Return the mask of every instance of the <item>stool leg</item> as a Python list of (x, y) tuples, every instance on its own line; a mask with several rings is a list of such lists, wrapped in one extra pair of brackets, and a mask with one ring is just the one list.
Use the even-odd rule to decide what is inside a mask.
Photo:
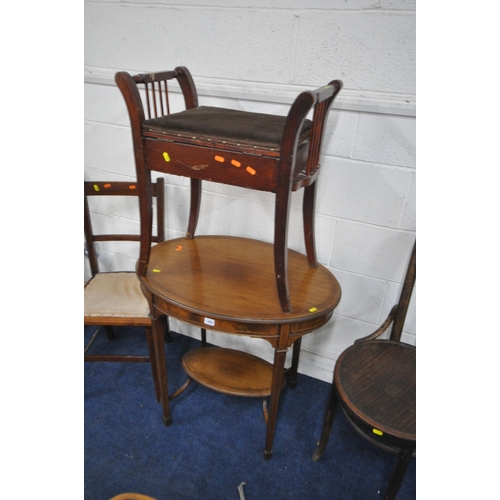
[(144, 157), (136, 154), (136, 166), (138, 193), (139, 197), (140, 221), (140, 225), (141, 231), (139, 257), (136, 270), (139, 275), (144, 275), (146, 271), (151, 249), (152, 241), (153, 206), (152, 201), (151, 172), (145, 168)]
[(400, 451), (397, 462), (393, 471), (390, 479), (389, 484), (384, 500), (393, 500), (396, 498), (397, 494), (405, 476), (408, 466), (413, 454), (413, 449), (404, 448)]
[(318, 265), (315, 246), (315, 210), (316, 188), (316, 181), (314, 183), (304, 188), (303, 199), (303, 224), (305, 245), (309, 266), (315, 269)]
[(190, 211), (189, 218), (188, 227), (186, 235), (187, 238), (193, 238), (194, 236), (198, 221), (200, 207), (201, 201), (201, 195), (202, 191), (201, 186), (201, 180), (197, 179), (191, 178), (191, 188)]
[(274, 255), (275, 274), (278, 294), (280, 302), (283, 312), (291, 312), (291, 307), (289, 293), (287, 267), (288, 269), (288, 219), (290, 200), (290, 192), (289, 187), (285, 184), (277, 188), (276, 195), (275, 218)]
[(335, 389), (334, 383), (332, 383), (328, 405), (327, 410), (324, 421), (321, 437), (316, 450), (312, 458), (313, 461), (318, 461), (321, 457), (326, 447), (330, 435), (334, 420), (335, 415), (338, 405), (338, 397), (337, 393)]

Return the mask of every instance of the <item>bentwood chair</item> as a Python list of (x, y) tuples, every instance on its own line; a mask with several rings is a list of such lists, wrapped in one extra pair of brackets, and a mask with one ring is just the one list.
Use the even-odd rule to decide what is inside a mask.
[[(277, 292), (283, 312), (291, 312), (291, 306), (288, 279), (288, 253), (287, 234), (291, 192), (304, 187), (303, 206), (303, 219), (305, 246), (309, 266), (315, 268), (318, 264), (316, 256), (314, 234), (314, 218), (316, 186), (320, 168), (320, 157), (324, 128), (331, 105), (342, 87), (341, 80), (334, 80), (317, 90), (302, 92), (293, 103), (287, 116), (280, 116), (198, 105), (197, 91), (190, 72), (184, 67), (178, 67), (173, 70), (132, 76), (125, 72), (116, 73), (115, 80), (125, 99), (131, 124), (138, 182), (143, 192), (144, 202), (141, 206), (142, 228), (142, 242), (137, 273), (144, 275), (147, 269), (150, 247), (151, 209), (150, 182), (152, 170), (191, 178), (191, 206), (186, 238), (194, 238), (200, 209), (201, 193), (201, 181), (205, 180), (274, 193), (276, 197), (274, 231), (274, 263)], [(175, 113), (170, 113), (169, 84), (174, 79), (181, 88), (186, 109)], [(312, 110), (312, 119), (306, 118)]]
[[(336, 363), (331, 391), (321, 437), (313, 457), (314, 462), (319, 460), (325, 450), (333, 424), (335, 413), (339, 403), (350, 424), (364, 437), (382, 449), (399, 455), (386, 491), (385, 500), (395, 499), (416, 448), (416, 348), (411, 345), (401, 342), (401, 335), (416, 278), (416, 242), (412, 252), (398, 303), (394, 306), (382, 326), (369, 336), (358, 340), (341, 354)], [(392, 329), (388, 341), (378, 338), (392, 325)]]
[[(157, 399), (159, 400), (159, 392), (155, 353), (151, 335), (151, 321), (147, 299), (141, 289), (139, 280), (135, 272), (100, 272), (95, 243), (113, 241), (139, 241), (139, 234), (95, 234), (93, 230), (89, 202), (90, 197), (116, 196), (137, 197), (138, 192), (136, 183), (122, 182), (98, 182), (84, 181), (84, 229), (87, 252), (92, 276), (84, 286), (84, 324), (98, 327), (85, 347), (84, 360), (90, 362), (150, 362)], [(149, 355), (121, 354), (93, 354), (89, 352), (97, 337), (102, 330), (106, 331), (109, 340), (116, 340), (116, 335), (113, 326), (132, 326), (145, 327)], [(164, 179), (160, 178), (151, 185), (153, 195), (157, 201), (157, 235), (152, 237), (154, 242), (164, 241)]]

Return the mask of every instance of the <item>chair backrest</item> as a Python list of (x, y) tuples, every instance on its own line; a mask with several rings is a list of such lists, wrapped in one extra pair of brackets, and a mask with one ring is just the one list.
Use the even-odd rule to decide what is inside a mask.
[[(85, 239), (91, 272), (93, 276), (99, 272), (99, 268), (96, 249), (94, 243), (101, 241), (135, 241), (140, 242), (140, 234), (120, 234), (116, 233), (100, 234), (94, 234), (92, 224), (88, 200), (89, 196), (133, 196), (138, 198), (138, 193), (135, 183), (125, 182), (100, 182), (84, 181), (84, 229)], [(164, 214), (165, 210), (164, 193), (164, 178), (158, 178), (156, 182), (152, 184), (152, 196), (156, 197), (157, 201), (156, 205), (157, 211), (157, 234), (152, 236), (152, 242), (159, 242), (164, 241)]]
[(414, 286), (416, 279), (416, 241), (415, 241), (407, 269), (402, 289), (398, 303), (395, 307), (395, 313), (390, 339), (400, 342), (402, 332)]

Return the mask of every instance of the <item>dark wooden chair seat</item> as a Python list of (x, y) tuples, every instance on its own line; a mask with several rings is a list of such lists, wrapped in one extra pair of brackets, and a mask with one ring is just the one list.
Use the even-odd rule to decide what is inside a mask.
[(400, 446), (401, 440), (415, 441), (416, 437), (416, 347), (407, 344), (386, 340), (371, 340), (355, 344), (342, 353), (336, 363), (335, 370), (336, 387), (348, 416), (352, 422), (375, 441), (390, 448)]
[[(416, 277), (416, 243), (411, 255), (399, 301), (392, 309), (386, 320), (380, 328), (370, 336), (358, 340), (341, 354), (336, 363), (330, 395), (321, 437), (313, 457), (314, 462), (319, 460), (325, 450), (333, 424), (336, 410), (339, 403), (351, 425), (364, 437), (374, 444), (385, 450), (399, 455), (384, 498), (388, 500), (395, 498), (399, 489), (416, 446), (416, 348), (411, 345), (401, 342), (401, 335)], [(390, 339), (386, 341), (378, 338), (393, 324)]]

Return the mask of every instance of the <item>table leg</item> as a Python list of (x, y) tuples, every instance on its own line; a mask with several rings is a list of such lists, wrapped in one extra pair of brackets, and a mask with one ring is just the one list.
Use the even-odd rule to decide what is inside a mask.
[(299, 358), (300, 354), (302, 337), (300, 337), (293, 343), (293, 349), (292, 364), (290, 368), (287, 373), (288, 383), (292, 389), (296, 387), (297, 383), (297, 378)]
[(154, 346), (158, 376), (160, 399), (163, 415), (163, 420), (166, 426), (168, 426), (172, 423), (172, 419), (170, 415), (168, 391), (168, 382), (166, 361), (164, 339), (163, 320), (162, 316), (157, 318), (152, 318), (152, 334)]
[(288, 336), (288, 332), (289, 328), (283, 327), (283, 331), (281, 332), (279, 344), (275, 349), (272, 382), (270, 400), (270, 409), (267, 424), (267, 429), (266, 444), (264, 452), (265, 459), (268, 460), (272, 457), (272, 447), (275, 429), (283, 377), (287, 350), (286, 343)]

